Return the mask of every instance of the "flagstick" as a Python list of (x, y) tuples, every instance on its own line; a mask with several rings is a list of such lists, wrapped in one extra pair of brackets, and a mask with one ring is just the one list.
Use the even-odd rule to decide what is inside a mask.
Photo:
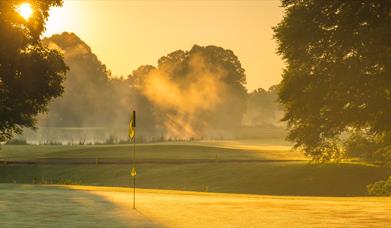
[[(136, 136), (136, 131), (134, 131), (133, 147), (133, 164), (134, 162), (133, 166), (135, 169), (135, 161), (136, 157), (134, 156), (136, 156), (135, 152)], [(137, 208), (135, 206), (135, 193), (136, 179), (136, 175), (134, 175), (133, 178), (133, 209)]]
[(135, 148), (136, 142), (136, 111), (133, 111), (132, 116), (130, 120), (129, 126), (129, 130), (128, 135), (131, 140), (133, 139), (133, 154), (131, 161), (132, 166), (131, 171), (130, 173), (133, 178), (133, 209), (136, 209), (135, 205), (136, 179), (137, 172), (136, 171), (136, 152)]

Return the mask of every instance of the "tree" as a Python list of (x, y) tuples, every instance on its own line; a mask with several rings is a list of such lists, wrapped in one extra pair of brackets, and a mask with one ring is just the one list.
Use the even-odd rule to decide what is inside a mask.
[(44, 47), (40, 42), (40, 37), (45, 28), (45, 22), (48, 16), (48, 11), (51, 6), (62, 6), (62, 0), (50, 0), (46, 1), (30, 1), (34, 11), (32, 16), (27, 20), (17, 13), (15, 9), (22, 1), (1, 1), (0, 4), (0, 141), (4, 141), (10, 138), (16, 133), (21, 133), (23, 127), (34, 127), (37, 113), (46, 111), (46, 107), (49, 101), (53, 98), (61, 95), (63, 91), (62, 84), (67, 68), (60, 54), (56, 51)]
[(168, 138), (184, 139), (205, 137), (208, 130), (217, 129), (226, 129), (238, 127), (241, 122), (245, 109), (247, 92), (244, 86), (246, 82), (245, 73), (236, 55), (230, 50), (214, 46), (203, 46), (194, 45), (192, 49), (188, 51), (177, 50), (159, 59), (157, 67), (151, 66), (142, 66), (129, 76), (129, 80), (134, 83), (140, 94), (146, 98), (142, 103), (148, 106), (149, 117), (154, 117), (158, 129), (163, 129), (163, 134)]
[(282, 0), (282, 6), (287, 10), (283, 20), (274, 28), (275, 37), (278, 42), (278, 52), (286, 62), (287, 66), (284, 72), (279, 94), (279, 99), (284, 106), (285, 112), (284, 120), (287, 121), (290, 130), (288, 138), (295, 142), (295, 146), (304, 149), (305, 153), (316, 160), (326, 160), (337, 158), (341, 153), (335, 140), (344, 132), (354, 129), (364, 129), (372, 134), (383, 134), (391, 129), (391, 1), (367, 0), (345, 1), (334, 0), (328, 1), (304, 0)]
[(257, 126), (274, 125), (276, 126), (281, 125), (282, 111), (278, 102), (277, 103), (278, 90), (278, 86), (274, 85), (267, 90), (259, 88), (248, 94), (247, 103), (247, 107), (245, 115), (243, 119), (243, 124), (250, 126)]
[(245, 70), (243, 69), (239, 60), (232, 50), (226, 49), (212, 45), (204, 47), (194, 45), (192, 49), (188, 53), (188, 57), (185, 63), (188, 62), (188, 69), (192, 69), (192, 63), (190, 62), (194, 56), (201, 56), (207, 64), (206, 68), (208, 68), (211, 73), (221, 81), (223, 85), (220, 86), (219, 90), (215, 91), (221, 100), (216, 106), (214, 110), (201, 114), (200, 118), (205, 119), (211, 128), (224, 129), (232, 129), (241, 125), (241, 121), (246, 110), (246, 105), (247, 91), (245, 87), (246, 79)]
[(132, 75), (128, 75), (128, 83), (130, 86), (132, 91), (131, 95), (133, 99), (130, 108), (131, 108), (137, 111), (137, 121), (139, 128), (138, 132), (138, 136), (142, 136), (144, 138), (148, 140), (155, 139), (161, 136), (161, 129), (157, 126), (157, 122), (156, 120), (159, 116), (158, 110), (154, 107), (152, 103), (143, 95), (141, 86), (144, 82), (145, 78), (152, 71), (156, 69), (154, 66), (148, 65), (142, 65), (132, 72)]
[(93, 52), (89, 46), (73, 33), (65, 32), (61, 34), (57, 34), (47, 38), (43, 39), (42, 43), (49, 48), (57, 50), (63, 54), (65, 63), (70, 67), (63, 84), (65, 89), (61, 98), (57, 99), (49, 105), (50, 112), (40, 120), (40, 124), (47, 127), (101, 127), (107, 124), (113, 124), (111, 120), (116, 120), (116, 116), (112, 112), (119, 108), (115, 101), (117, 91), (113, 91), (109, 78), (110, 73)]

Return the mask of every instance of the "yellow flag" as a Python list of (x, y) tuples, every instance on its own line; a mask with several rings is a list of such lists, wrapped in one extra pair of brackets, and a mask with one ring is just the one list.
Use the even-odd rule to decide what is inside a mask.
[(130, 173), (132, 177), (133, 177), (137, 175), (137, 173), (135, 168), (132, 168), (131, 173)]
[(135, 118), (136, 116), (135, 111), (133, 111), (133, 115), (132, 116), (129, 124), (129, 128), (128, 135), (131, 140), (133, 140), (135, 136), (135, 129), (136, 123), (135, 125), (136, 121), (135, 123), (136, 119)]

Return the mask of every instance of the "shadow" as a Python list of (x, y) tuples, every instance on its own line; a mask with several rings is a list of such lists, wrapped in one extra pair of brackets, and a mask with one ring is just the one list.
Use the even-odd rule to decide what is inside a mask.
[(121, 207), (109, 201), (103, 197), (88, 191), (70, 190), (63, 187), (51, 186), (30, 185), (8, 184), (0, 184), (0, 227), (158, 227), (153, 223), (136, 211), (131, 209)]

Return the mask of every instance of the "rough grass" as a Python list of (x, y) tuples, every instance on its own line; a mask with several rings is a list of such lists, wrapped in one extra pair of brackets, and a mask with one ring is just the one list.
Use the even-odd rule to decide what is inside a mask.
[(0, 189), (0, 227), (7, 227), (388, 227), (391, 222), (391, 206), (389, 198), (371, 197), (290, 197), (231, 194), (186, 192), (161, 190), (149, 190), (137, 189), (137, 210), (132, 210), (132, 195), (128, 188), (105, 188), (82, 186), (38, 186), (1, 184)]

